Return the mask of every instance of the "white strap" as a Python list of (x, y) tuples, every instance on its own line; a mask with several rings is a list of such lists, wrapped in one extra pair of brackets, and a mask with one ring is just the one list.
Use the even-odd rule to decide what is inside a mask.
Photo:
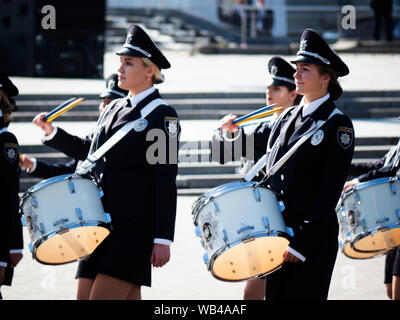
[[(331, 117), (337, 114), (342, 114), (341, 110), (335, 109), (330, 115), (326, 121), (322, 120), (317, 121), (316, 127), (305, 135), (291, 148), (266, 172), (266, 178), (276, 173), (291, 156), (296, 152), (298, 148), (318, 130), (327, 122)], [(266, 153), (243, 178), (247, 181), (251, 181), (254, 177), (266, 164), (267, 158)]]
[(127, 133), (133, 129), (138, 121), (140, 121), (146, 117), (159, 106), (165, 104), (162, 99), (159, 98), (154, 100), (141, 110), (141, 118), (128, 122), (115, 133), (95, 152), (89, 155), (86, 160), (82, 163), (77, 168), (75, 173), (80, 174), (84, 174), (90, 171), (94, 166), (96, 161), (103, 157), (105, 153), (109, 150), (123, 138)]

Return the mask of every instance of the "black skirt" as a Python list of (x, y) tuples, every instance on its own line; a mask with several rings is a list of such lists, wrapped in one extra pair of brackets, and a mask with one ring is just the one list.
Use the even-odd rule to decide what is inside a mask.
[(124, 225), (114, 226), (112, 231), (108, 237), (100, 244), (90, 256), (80, 261), (78, 267), (76, 278), (84, 278), (95, 279), (98, 273), (102, 273), (115, 278), (129, 282), (136, 285), (151, 286), (151, 257), (153, 246), (153, 236), (144, 234), (142, 230), (138, 231), (136, 227), (129, 223)]

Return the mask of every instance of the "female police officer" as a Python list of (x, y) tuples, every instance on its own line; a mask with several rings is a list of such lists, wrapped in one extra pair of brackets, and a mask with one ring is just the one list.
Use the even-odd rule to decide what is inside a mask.
[[(232, 124), (237, 117), (236, 115), (230, 114), (221, 119), (220, 124), (221, 131), (213, 136), (213, 150), (217, 152), (212, 153), (214, 159), (222, 164), (232, 160), (235, 161), (237, 156), (246, 156), (248, 163), (254, 159), (254, 163), (266, 153), (266, 142), (273, 125), (278, 115), (283, 111), (277, 111), (272, 117), (272, 119), (257, 126), (247, 137), (252, 135), (254, 139), (254, 151), (249, 155), (246, 154), (246, 143), (251, 139), (247, 139), (243, 129)], [(268, 71), (271, 77), (266, 89), (266, 101), (267, 105), (275, 104), (283, 110), (299, 103), (301, 96), (297, 94), (293, 76), (296, 70), (287, 62), (283, 58), (278, 56), (273, 56), (268, 63)], [(241, 153), (237, 155), (232, 153), (233, 145), (232, 141), (226, 140), (219, 134), (225, 131), (232, 133), (239, 131), (236, 135), (235, 144), (241, 144)], [(221, 151), (219, 152), (216, 151), (218, 149)], [(246, 164), (244, 167), (248, 167)]]
[[(220, 152), (213, 153), (214, 160), (223, 163), (229, 161), (223, 156), (232, 154), (231, 150), (234, 144), (238, 143), (242, 145), (240, 156), (247, 156), (241, 171), (243, 173), (248, 170), (253, 162), (257, 162), (266, 152), (266, 145), (270, 133), (274, 123), (282, 111), (292, 106), (296, 105), (300, 102), (301, 96), (297, 94), (293, 76), (296, 71), (292, 65), (279, 56), (274, 56), (268, 62), (268, 70), (270, 77), (266, 90), (266, 101), (267, 105), (275, 104), (283, 109), (272, 115), (272, 120), (259, 124), (252, 133), (245, 134), (243, 129), (233, 125), (232, 122), (238, 117), (235, 115), (226, 115), (220, 122), (221, 131), (228, 130), (231, 134), (239, 130), (234, 143), (227, 141), (221, 136), (216, 134), (213, 138), (213, 149), (219, 148)], [(259, 278), (247, 281), (244, 291), (244, 300), (260, 300), (264, 299), (265, 283), (264, 278)], [(250, 139), (246, 138), (251, 135), (254, 137), (254, 153), (250, 156), (244, 152), (247, 152), (246, 145)], [(228, 160), (239, 160), (234, 158), (237, 155), (233, 155), (233, 158)], [(252, 160), (251, 156), (255, 157)]]
[(13, 269), (18, 263), (22, 257), (23, 245), (22, 227), (18, 212), (19, 206), (19, 200), (18, 196), (19, 188), (19, 180), (20, 170), (18, 166), (19, 160), (19, 145), (16, 137), (6, 129), (10, 122), (11, 114), (16, 108), (15, 104), (12, 99), (19, 94), (18, 90), (4, 72), (0, 69), (0, 170), (0, 201), (1, 205), (0, 242), (0, 285), (11, 285), (13, 274)]
[[(100, 160), (96, 162), (94, 173), (104, 191), (103, 202), (105, 210), (111, 214), (113, 229), (111, 233), (99, 246), (89, 258), (93, 271), (97, 274), (90, 292), (90, 299), (141, 299), (140, 285), (151, 286), (151, 266), (162, 267), (170, 258), (170, 245), (173, 240), (176, 210), (176, 201), (177, 147), (180, 128), (175, 110), (164, 103), (153, 84), (163, 82), (163, 77), (160, 70), (171, 67), (169, 62), (142, 28), (136, 25), (131, 25), (124, 46), (117, 53), (120, 57), (121, 63), (118, 71), (119, 77), (118, 85), (122, 88), (131, 91), (127, 98), (118, 99), (109, 104), (104, 112), (98, 136), (94, 139), (98, 148), (126, 123), (141, 118), (134, 128)], [(86, 159), (92, 139), (88, 137), (83, 139), (69, 135), (60, 128), (55, 128), (42, 120), (43, 115), (38, 115), (33, 121), (45, 130), (46, 134), (44, 143), (60, 150), (70, 156), (82, 160)], [(148, 151), (156, 134), (161, 132), (164, 136), (158, 135), (159, 139), (164, 142), (164, 148), (160, 148), (162, 155), (158, 154), (160, 161), (154, 161)], [(141, 110), (155, 102), (161, 104), (145, 117), (141, 117)]]
[[(322, 300), (327, 299), (329, 287), (338, 248), (338, 225), (335, 211), (335, 207), (340, 196), (352, 158), (354, 147), (354, 134), (351, 120), (336, 109), (333, 101), (339, 98), (343, 92), (336, 78), (349, 74), (348, 67), (328, 45), (320, 35), (313, 30), (305, 29), (301, 37), (300, 48), (296, 57), (292, 62), (296, 64), (297, 70), (294, 76), (297, 92), (304, 96), (298, 107), (290, 109), (282, 114), (272, 129), (268, 142), (267, 163), (267, 171), (295, 144), (307, 133), (312, 134), (283, 165), (280, 169), (267, 180), (270, 186), (284, 202), (285, 209), (282, 213), (286, 224), (293, 229), (294, 235), (285, 254), (282, 268), (267, 277), (266, 286), (266, 298), (271, 300), (284, 299), (303, 299)], [(325, 123), (318, 129), (317, 123)]]

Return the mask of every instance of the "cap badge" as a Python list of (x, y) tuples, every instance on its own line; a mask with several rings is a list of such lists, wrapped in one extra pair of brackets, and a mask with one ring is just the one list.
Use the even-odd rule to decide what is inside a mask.
[(115, 81), (114, 80), (110, 80), (108, 84), (108, 89), (113, 89), (115, 86)]
[(301, 39), (300, 46), (300, 51), (305, 51), (307, 44), (307, 40), (303, 39), (302, 41)]
[(273, 65), (271, 68), (271, 74), (275, 76), (278, 72), (278, 69), (276, 65)]
[(127, 36), (126, 41), (127, 45), (128, 43), (129, 45), (132, 40), (133, 34), (132, 33), (128, 33)]

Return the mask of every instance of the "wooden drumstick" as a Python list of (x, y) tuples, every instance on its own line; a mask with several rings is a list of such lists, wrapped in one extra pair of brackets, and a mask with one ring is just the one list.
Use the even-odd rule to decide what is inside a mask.
[(47, 116), (42, 119), (45, 120), (47, 122), (49, 122), (53, 120), (65, 112), (75, 107), (83, 101), (84, 101), (84, 98), (79, 98), (77, 99), (73, 98), (76, 100), (74, 100), (63, 107), (61, 108), (56, 108), (57, 110), (49, 115), (45, 115)]

